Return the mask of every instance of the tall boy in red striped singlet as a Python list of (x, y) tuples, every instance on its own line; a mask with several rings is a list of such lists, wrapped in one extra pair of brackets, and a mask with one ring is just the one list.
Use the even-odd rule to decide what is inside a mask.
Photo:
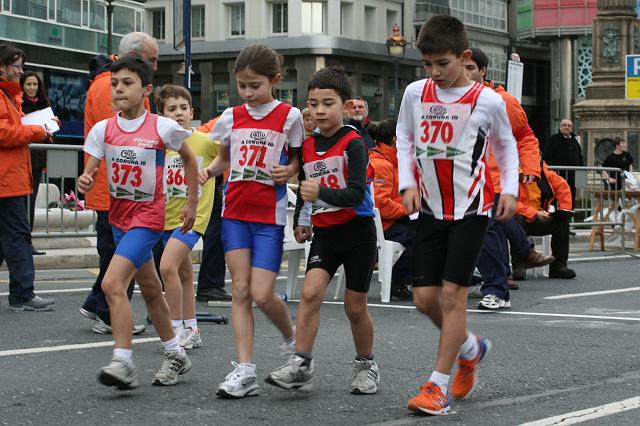
[(494, 155), (502, 172), (502, 193), (496, 213), (496, 220), (508, 219), (514, 214), (518, 187), (518, 159), (516, 145), (501, 96), (479, 83), (472, 83), (467, 77), (463, 64), (471, 55), (464, 26), (458, 19), (444, 15), (433, 17), (422, 26), (417, 42), (429, 78), (411, 83), (405, 91), (399, 113), (397, 129), (397, 141), (399, 172), (399, 186), (405, 206), (410, 213), (420, 210), (412, 271), (413, 296), (417, 309), (427, 315), (441, 331), (435, 369), (417, 396), (408, 402), (409, 410), (436, 415), (446, 414), (450, 411), (449, 396), (449, 378), (454, 362), (459, 358), (458, 367), (452, 385), (453, 397), (464, 397), (470, 394), (476, 382), (476, 367), (491, 349), (490, 341), (466, 330), (466, 316), (468, 288), (482, 246), (494, 200), (493, 188), (488, 166), (489, 154), (489, 131)]

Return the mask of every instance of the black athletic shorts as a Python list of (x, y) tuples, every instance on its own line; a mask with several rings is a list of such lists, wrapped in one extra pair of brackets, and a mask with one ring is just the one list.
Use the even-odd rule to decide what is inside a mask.
[(436, 219), (432, 216), (421, 214), (417, 221), (417, 233), (413, 251), (412, 282), (413, 287), (428, 286), (441, 286), (443, 279), (464, 287), (469, 287), (474, 270), (481, 252), (488, 223), (488, 216), (469, 216), (459, 220), (451, 221), (445, 221)]
[(346, 288), (356, 292), (368, 292), (377, 255), (376, 232), (374, 221), (372, 217), (357, 217), (347, 223), (325, 228), (314, 228), (314, 232), (308, 259), (307, 260), (307, 271), (316, 268), (324, 269), (332, 278), (340, 265), (344, 265), (346, 282)]

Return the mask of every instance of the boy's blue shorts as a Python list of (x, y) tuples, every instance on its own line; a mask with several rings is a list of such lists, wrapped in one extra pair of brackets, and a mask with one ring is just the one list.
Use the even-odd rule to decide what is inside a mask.
[(185, 235), (181, 233), (182, 227), (179, 227), (173, 230), (166, 230), (162, 233), (162, 237), (163, 247), (167, 245), (169, 239), (172, 238), (176, 239), (180, 241), (186, 245), (191, 249), (195, 246), (201, 237), (201, 234), (196, 231), (192, 230), (188, 231)]
[(114, 254), (124, 257), (129, 260), (135, 265), (138, 270), (144, 263), (153, 258), (153, 248), (161, 237), (161, 233), (153, 231), (151, 229), (139, 227), (130, 229), (126, 232), (114, 226), (112, 228), (116, 249)]
[(257, 267), (278, 273), (282, 259), (284, 234), (284, 226), (243, 221), (231, 219), (223, 219), (222, 224), (221, 237), (225, 253), (226, 252), (237, 249), (251, 249), (251, 263), (252, 267)]

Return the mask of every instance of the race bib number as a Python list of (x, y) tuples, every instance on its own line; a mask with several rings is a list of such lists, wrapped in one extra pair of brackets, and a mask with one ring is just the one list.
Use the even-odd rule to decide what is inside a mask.
[(468, 124), (471, 113), (471, 105), (462, 103), (446, 104), (425, 102), (416, 106), (414, 114), (416, 145), (416, 159), (451, 159), (467, 153)]
[[(167, 156), (167, 159), (165, 169), (167, 188), (167, 198), (187, 198), (188, 190), (182, 157), (178, 155)], [(202, 156), (196, 156), (198, 171), (202, 170), (204, 159)], [(201, 185), (198, 185), (198, 197), (199, 199), (202, 191)]]
[(151, 201), (155, 198), (156, 176), (156, 150), (130, 146), (117, 146), (107, 145), (106, 152), (108, 181), (109, 183), (109, 191), (112, 196), (119, 199), (127, 199), (133, 201), (146, 202)]
[(229, 182), (242, 181), (255, 181), (269, 185), (275, 185), (270, 173), (272, 167), (280, 164), (280, 159), (281, 153), (284, 147), (286, 136), (283, 134), (272, 130), (258, 129), (237, 129), (232, 132), (231, 139), (231, 170), (229, 178)]
[[(342, 157), (335, 156), (310, 162), (304, 164), (304, 170), (307, 178), (315, 180), (323, 187), (327, 187), (333, 189), (342, 189), (347, 187), (344, 171), (345, 162)], [(340, 210), (340, 208), (330, 205), (320, 200), (317, 200), (313, 203), (312, 214), (316, 214), (321, 213)]]

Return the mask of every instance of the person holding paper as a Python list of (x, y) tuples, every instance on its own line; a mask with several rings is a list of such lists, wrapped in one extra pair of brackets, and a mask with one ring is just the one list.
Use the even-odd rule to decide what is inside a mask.
[(10, 308), (15, 311), (38, 311), (51, 310), (55, 300), (42, 298), (34, 294), (34, 268), (30, 228), (28, 223), (26, 198), (32, 191), (31, 159), (28, 144), (42, 140), (52, 135), (40, 125), (25, 125), (21, 124), (22, 108), (22, 93), (19, 82), (26, 56), (24, 52), (13, 44), (3, 43), (0, 46), (0, 156), (1, 160), (0, 165), (0, 263), (5, 259), (10, 274), (9, 293)]
[[(23, 103), (22, 108), (24, 113), (27, 114), (47, 108), (51, 105), (47, 95), (47, 91), (45, 86), (37, 73), (30, 71), (26, 71), (20, 77), (20, 83), (23, 93)], [(35, 202), (38, 192), (39, 186), (42, 176), (43, 170), (46, 166), (46, 151), (40, 150), (31, 150), (31, 166), (33, 181), (33, 191), (30, 197), (29, 212), (31, 231), (33, 231), (34, 216), (35, 208)], [(45, 253), (32, 248), (33, 255), (44, 255)], [(41, 143), (51, 142), (51, 140), (45, 138)]]

